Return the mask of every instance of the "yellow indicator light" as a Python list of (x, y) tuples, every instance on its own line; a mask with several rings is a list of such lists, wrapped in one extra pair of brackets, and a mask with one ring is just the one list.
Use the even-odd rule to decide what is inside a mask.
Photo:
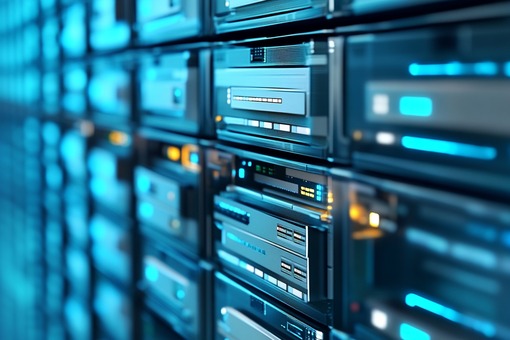
[(182, 147), (182, 153), (181, 164), (187, 169), (191, 171), (196, 172), (200, 171), (200, 164), (197, 163), (192, 161), (191, 156), (194, 152), (195, 156), (199, 153), (199, 149), (198, 146), (191, 144), (187, 144)]
[(354, 240), (358, 240), (375, 239), (382, 237), (384, 234), (381, 229), (365, 229), (360, 231), (356, 231), (352, 233), (352, 237)]
[(333, 195), (331, 192), (328, 192), (328, 198), (327, 200), (328, 204), (332, 204), (334, 202)]
[(357, 141), (361, 140), (363, 136), (362, 132), (359, 130), (357, 130), (353, 132), (353, 139)]
[(369, 225), (374, 228), (378, 228), (380, 224), (380, 216), (379, 214), (374, 212), (370, 212), (369, 217)]
[(215, 118), (215, 121), (218, 123), (222, 121), (222, 116), (221, 115), (217, 115)]
[(111, 131), (108, 136), (109, 141), (113, 144), (116, 145), (123, 146), (128, 144), (129, 142), (129, 137), (126, 133), (118, 131)]
[(174, 146), (169, 146), (166, 151), (167, 155), (168, 158), (173, 161), (179, 161), (181, 156), (181, 152), (179, 148)]
[(350, 204), (349, 212), (349, 216), (352, 221), (365, 225), (367, 222), (367, 213), (365, 209), (362, 205), (353, 203), (355, 204)]

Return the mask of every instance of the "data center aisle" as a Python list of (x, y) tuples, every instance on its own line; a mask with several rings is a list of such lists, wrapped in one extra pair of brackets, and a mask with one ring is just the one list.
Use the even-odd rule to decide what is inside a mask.
[(506, 312), (510, 267), (510, 147), (509, 142), (510, 42), (510, 1), (414, 0), (217, 0), (213, 1), (97, 0), (0, 1), (0, 229), (0, 339), (232, 339), (366, 339), (371, 340), (510, 339), (510, 319)]

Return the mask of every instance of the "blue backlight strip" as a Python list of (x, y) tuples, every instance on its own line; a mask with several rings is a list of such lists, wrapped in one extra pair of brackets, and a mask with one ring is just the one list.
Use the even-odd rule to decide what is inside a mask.
[(402, 146), (408, 149), (430, 152), (445, 154), (455, 156), (478, 159), (485, 160), (492, 160), (496, 158), (497, 154), (497, 150), (492, 147), (480, 146), (455, 142), (410, 136), (403, 136), (401, 141)]
[(505, 65), (505, 75), (509, 77), (510, 77), (510, 62), (507, 62)]
[(228, 210), (240, 215), (245, 216), (249, 216), (249, 214), (245, 211), (237, 207), (236, 207), (224, 202), (219, 202), (218, 204), (221, 209)]
[(433, 104), (432, 99), (428, 97), (410, 96), (405, 96), (400, 98), (399, 105), (400, 113), (403, 115), (412, 116), (427, 117), (431, 115), (433, 111)]
[(462, 314), (452, 309), (433, 301), (413, 293), (411, 293), (406, 295), (405, 302), (409, 307), (418, 307), (449, 320), (482, 333), (488, 337), (492, 337), (496, 335), (496, 327), (491, 323), (473, 318)]
[(467, 76), (471, 75), (478, 76), (494, 76), (498, 74), (499, 67), (497, 63), (489, 61), (483, 61), (475, 63), (464, 63), (453, 61), (452, 62), (439, 64), (423, 64), (413, 63), (409, 65), (408, 70), (412, 76)]
[(410, 325), (406, 323), (402, 323), (400, 326), (400, 338), (403, 340), (430, 340), (431, 338), (429, 334), (422, 330)]

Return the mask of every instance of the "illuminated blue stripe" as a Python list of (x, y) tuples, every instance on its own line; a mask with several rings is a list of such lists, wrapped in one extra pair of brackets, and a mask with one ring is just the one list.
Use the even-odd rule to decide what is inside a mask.
[(491, 147), (479, 146), (455, 142), (409, 136), (403, 136), (401, 140), (402, 146), (408, 149), (445, 154), (462, 157), (486, 160), (492, 160), (496, 158), (497, 154), (496, 149)]
[(498, 66), (495, 62), (485, 61), (474, 63), (462, 63), (455, 61), (447, 63), (439, 64), (423, 64), (413, 63), (409, 65), (408, 70), (412, 76), (464, 76), (468, 75), (489, 76), (495, 76), (498, 72)]
[(403, 340), (430, 340), (431, 338), (429, 334), (422, 330), (410, 325), (406, 323), (402, 323), (400, 326), (400, 338)]
[(433, 110), (433, 103), (431, 99), (427, 97), (409, 96), (405, 96), (400, 98), (399, 107), (401, 115), (415, 116), (426, 117), (431, 115)]
[(218, 204), (221, 209), (228, 210), (240, 215), (241, 215), (245, 216), (249, 214), (245, 211), (241, 209), (224, 202), (219, 202)]
[(238, 172), (239, 176), (240, 179), (244, 179), (245, 177), (245, 170), (244, 168), (240, 168)]
[(477, 75), (492, 76), (496, 75), (498, 71), (498, 67), (496, 63), (492, 62), (479, 62), (474, 64), (474, 73)]
[(505, 65), (505, 75), (509, 77), (510, 77), (510, 62), (507, 62)]
[(470, 328), (482, 333), (488, 337), (492, 337), (496, 335), (496, 327), (491, 323), (476, 319), (462, 314), (450, 308), (444, 306), (438, 303), (413, 293), (411, 293), (406, 295), (405, 302), (409, 307), (418, 307), (456, 323), (461, 324), (466, 327)]

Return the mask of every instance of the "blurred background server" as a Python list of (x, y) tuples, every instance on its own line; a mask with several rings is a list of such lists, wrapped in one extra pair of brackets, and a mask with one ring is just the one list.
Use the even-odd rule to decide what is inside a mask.
[(228, 339), (377, 340), (510, 339), (510, 320), (508, 313), (510, 270), (510, 1), (414, 0), (192, 0), (97, 0), (2, 0), (0, 12), (0, 339)]

